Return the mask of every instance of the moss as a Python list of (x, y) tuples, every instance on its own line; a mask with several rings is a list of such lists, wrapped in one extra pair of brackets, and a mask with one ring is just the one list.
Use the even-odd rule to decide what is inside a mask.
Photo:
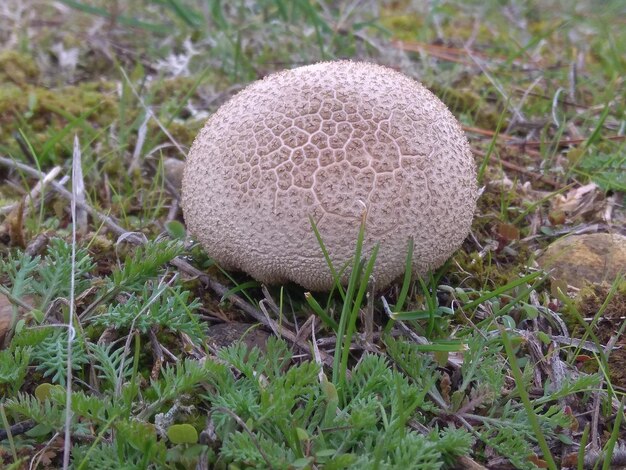
[(94, 107), (98, 106), (100, 111), (93, 117), (95, 121), (107, 126), (117, 114), (117, 98), (114, 93), (116, 89), (116, 84), (112, 82), (87, 82), (79, 85), (61, 88), (53, 90), (46, 90), (40, 94), (42, 100), (41, 109), (45, 111), (56, 112), (57, 108), (77, 117), (82, 113)]
[(490, 28), (488, 23), (482, 22), (477, 26), (473, 18), (468, 15), (456, 15), (453, 17), (445, 18), (441, 27), (444, 38), (453, 38), (455, 42), (462, 48), (461, 44), (466, 43), (471, 37), (476, 42), (480, 44), (497, 44), (497, 41), (494, 41), (494, 31)]
[[(189, 120), (187, 121), (175, 121), (169, 124), (168, 129), (169, 132), (176, 141), (184, 147), (190, 147), (199, 131), (204, 126), (204, 120)], [(149, 131), (160, 132), (160, 127), (153, 121), (148, 125)]]
[(165, 80), (160, 80), (152, 85), (153, 97), (153, 101), (163, 103), (178, 97), (182, 98), (195, 84), (197, 79), (196, 77), (190, 77), (180, 76)]
[[(26, 134), (29, 142), (36, 151), (40, 149), (65, 127), (72, 120), (97, 107), (97, 111), (90, 114), (86, 119), (91, 127), (100, 128), (108, 126), (117, 117), (117, 107), (116, 98), (113, 92), (116, 86), (110, 82), (90, 82), (74, 86), (52, 89), (26, 84), (18, 86), (10, 82), (0, 85), (0, 141), (4, 143), (12, 142), (14, 133), (21, 129)], [(61, 147), (57, 146), (53, 151), (60, 151)], [(81, 129), (78, 125), (77, 131)]]
[(7, 83), (3, 83), (0, 87), (0, 128), (6, 131), (9, 126), (15, 121), (15, 114), (17, 110), (23, 109), (24, 114), (28, 110), (27, 96), (24, 96), (24, 90), (12, 82)]
[(383, 12), (382, 17), (380, 21), (382, 25), (390, 30), (394, 38), (407, 41), (415, 40), (417, 33), (423, 25), (422, 18), (415, 14), (399, 14), (393, 10), (388, 9)]
[(35, 62), (30, 56), (24, 55), (15, 51), (5, 51), (0, 53), (0, 83), (10, 82), (19, 86), (24, 86), (27, 84), (34, 84), (39, 80), (40, 72)]
[[(481, 90), (486, 88), (480, 79), (473, 79), (470, 83), (463, 86), (451, 85), (453, 86), (445, 86), (435, 82), (426, 83), (426, 86), (442, 100), (455, 115), (464, 114), (472, 116), (473, 125), (483, 128), (490, 129), (495, 129), (500, 119), (500, 112), (493, 104), (489, 103), (478, 93), (474, 90)], [(505, 121), (504, 126), (508, 125)]]
[(464, 288), (472, 288), (478, 290), (495, 288), (497, 286), (502, 286), (514, 280), (519, 278), (520, 266), (516, 265), (499, 265), (494, 258), (489, 252), (487, 256), (482, 257), (476, 252), (467, 252), (463, 250), (459, 250), (453, 258), (453, 262), (458, 264), (461, 270), (456, 274), (457, 278), (453, 280), (453, 285), (460, 285), (461, 281)]
[[(35, 84), (28, 80), (11, 80), (1, 75), (2, 70), (0, 67), (0, 77), (5, 78), (0, 83), (0, 138), (3, 153), (22, 153), (13, 136), (19, 131), (24, 132), (29, 143), (38, 152), (52, 140), (73, 120), (84, 114), (86, 124), (78, 123), (71, 132), (86, 133), (89, 141), (97, 132), (114, 124), (120, 129), (129, 129), (142, 110), (133, 97), (127, 98), (132, 101), (125, 106), (124, 122), (118, 122), (120, 117), (120, 99), (117, 92), (119, 84), (114, 81), (90, 81), (71, 86), (49, 88)], [(153, 83), (148, 93), (150, 105), (159, 107), (165, 115), (162, 121), (178, 108), (183, 99), (196, 82), (196, 77), (181, 77), (168, 80), (163, 80)], [(180, 114), (177, 118), (182, 119), (169, 124), (169, 130), (176, 140), (184, 146), (190, 146), (203, 121), (184, 120), (187, 116)], [(71, 150), (68, 146), (65, 138), (46, 155), (53, 163), (58, 163), (57, 157), (69, 156)], [(150, 135), (157, 137), (155, 142), (147, 141), (151, 145), (157, 145), (166, 139), (158, 129), (155, 123), (150, 121)], [(124, 140), (125, 145), (133, 145), (134, 133), (130, 132), (130, 141)], [(34, 78), (35, 69), (23, 68)], [(197, 92), (192, 98), (198, 98)]]

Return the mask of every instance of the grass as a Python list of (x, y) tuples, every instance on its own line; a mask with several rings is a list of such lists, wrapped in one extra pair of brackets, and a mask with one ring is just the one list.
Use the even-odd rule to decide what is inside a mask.
[[(579, 2), (573, 7), (549, 0), (530, 2), (437, 2), (427, 9), (417, 2), (374, 0), (337, 2), (264, 0), (233, 2), (180, 0), (128, 2), (10, 0), (0, 20), (0, 467), (27, 468), (464, 468), (474, 463), (499, 468), (611, 468), (620, 464), (626, 437), (623, 415), (626, 288), (622, 272), (610, 285), (570, 289), (538, 270), (533, 261), (549, 243), (566, 233), (598, 230), (624, 234), (626, 219), (625, 27), (623, 1)], [(461, 121), (474, 151), (482, 192), (470, 237), (443, 267), (420, 280), (407, 271), (397, 284), (381, 292), (372, 290), (370, 277), (377, 256), (363, 247), (364, 224), (355, 228), (355, 252), (350, 265), (334, 267), (320, 231), (310, 222), (336, 283), (333, 292), (312, 294), (295, 285), (263, 286), (241, 273), (224, 271), (187, 237), (166, 159), (182, 159), (207, 116), (243, 86), (275, 70), (335, 58), (369, 60), (389, 65), (417, 78), (439, 96)], [(82, 203), (65, 179), (81, 162), (86, 193)], [(216, 323), (243, 324), (244, 336), (215, 337)], [(34, 191), (39, 180), (49, 172), (53, 181)], [(75, 223), (83, 209), (90, 215), (87, 224)], [(406, 266), (412, 264), (412, 240), (408, 241)]]

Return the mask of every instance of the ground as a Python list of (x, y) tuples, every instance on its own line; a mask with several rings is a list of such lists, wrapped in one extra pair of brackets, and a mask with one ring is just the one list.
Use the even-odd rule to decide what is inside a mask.
[[(623, 424), (626, 296), (625, 271), (588, 263), (595, 255), (570, 256), (548, 274), (538, 264), (549, 245), (565, 236), (626, 235), (626, 146), (625, 142), (626, 10), (619, 0), (564, 3), (550, 0), (467, 2), (257, 0), (244, 2), (9, 0), (0, 5), (0, 464), (6, 468), (239, 468), (583, 468), (623, 466), (626, 432)], [(179, 172), (193, 139), (208, 117), (243, 86), (276, 70), (344, 57), (390, 65), (423, 83), (448, 106), (461, 123), (474, 153), (481, 192), (470, 236), (444, 266), (425, 279), (405, 279), (381, 293), (368, 292), (366, 268), (353, 270), (354, 286), (311, 295), (296, 285), (263, 286), (241, 273), (224, 271), (187, 235), (179, 205)], [(557, 275), (565, 265), (575, 272), (576, 283)]]

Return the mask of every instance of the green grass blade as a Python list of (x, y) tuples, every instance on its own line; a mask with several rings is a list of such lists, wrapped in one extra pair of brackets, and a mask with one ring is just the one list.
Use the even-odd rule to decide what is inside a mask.
[(47, 139), (43, 147), (40, 152), (41, 158), (46, 158), (55, 145), (60, 142), (77, 126), (84, 128), (89, 126), (86, 119), (94, 113), (100, 107), (100, 103), (75, 118), (69, 121), (67, 125), (62, 129), (53, 135), (51, 138)]
[(584, 470), (585, 466), (584, 464), (585, 450), (589, 438), (590, 430), (590, 425), (588, 422), (583, 430), (583, 434), (580, 441), (578, 454), (577, 455), (577, 470)]
[(407, 298), (412, 276), (412, 262), (414, 247), (414, 241), (413, 237), (409, 237), (407, 251), (407, 255), (405, 265), (405, 271), (402, 286), (398, 298), (394, 307), (393, 312), (400, 312), (404, 306)]
[[(171, 28), (164, 24), (149, 23), (122, 15), (116, 15), (115, 20), (120, 24), (125, 26), (136, 27), (156, 33), (168, 34), (171, 32)], [(98, 16), (109, 19), (111, 18), (111, 13), (106, 9), (93, 6), (73, 0), (59, 0), (64, 4), (74, 9), (96, 16)]]
[(480, 166), (477, 177), (479, 185), (483, 185), (484, 174), (489, 163), (491, 159), (491, 156), (495, 150), (496, 146), (497, 140), (500, 134), (500, 131), (505, 122), (506, 110), (508, 108), (510, 100), (510, 96), (508, 97), (502, 112), (499, 117), (495, 131), (484, 158)]
[(433, 317), (439, 318), (445, 315), (449, 315), (453, 314), (453, 310), (447, 307), (437, 307), (434, 311), (428, 310), (419, 310), (403, 312), (392, 312), (391, 318), (396, 321), (409, 321), (429, 319)]
[(613, 424), (613, 428), (609, 439), (606, 444), (603, 451), (604, 456), (602, 470), (610, 470), (612, 464), (612, 460), (614, 450), (620, 435), (620, 429), (623, 418), (624, 412), (624, 405), (626, 397), (622, 397), (618, 411), (615, 420)]
[(499, 326), (500, 331), (503, 344), (504, 345), (519, 396), (526, 411), (527, 416), (543, 454), (543, 458), (546, 462), (550, 470), (558, 470), (554, 460), (538, 419), (527, 392), (523, 385), (524, 383), (523, 376), (518, 364), (510, 339), (505, 328)]
[(312, 216), (309, 216), (309, 220), (314, 233), (318, 243), (322, 251), (325, 260), (331, 272), (332, 277), (339, 292), (345, 303), (346, 295), (343, 288), (341, 284), (340, 277), (335, 268), (333, 264), (328, 251), (324, 243), (320, 233), (316, 224)]
[[(347, 330), (344, 339), (343, 350), (341, 356), (341, 368), (339, 377), (340, 381), (340, 391), (345, 390), (345, 383), (348, 359), (353, 336), (356, 329), (356, 323), (358, 318), (358, 314), (368, 287), (368, 282), (373, 271), (379, 246), (378, 244), (373, 247), (372, 253), (363, 273), (360, 277), (360, 286), (354, 301), (347, 326)], [(357, 274), (357, 277), (360, 273), (360, 268)]]
[(343, 392), (339, 386), (340, 381), (345, 383), (345, 377), (341, 378), (340, 372), (340, 367), (342, 360), (342, 342), (347, 329), (347, 325), (352, 309), (352, 304), (356, 287), (357, 281), (359, 277), (359, 268), (361, 264), (361, 258), (365, 229), (366, 214), (364, 213), (362, 217), (356, 244), (352, 271), (349, 280), (348, 285), (343, 304), (336, 340), (333, 364), (333, 369), (332, 382), (337, 388), (341, 398)]
[(339, 326), (336, 321), (327, 314), (325, 310), (321, 307), (317, 301), (310, 292), (305, 292), (305, 299), (316, 315), (329, 327), (336, 332)]
[(167, 4), (175, 13), (179, 18), (189, 26), (193, 28), (197, 27), (201, 24), (201, 20), (199, 14), (188, 7), (184, 6), (177, 0), (167, 0)]
[(521, 285), (529, 283), (534, 280), (541, 276), (543, 276), (543, 272), (537, 271), (509, 283), (492, 291), (482, 295), (479, 298), (464, 305), (462, 308), (471, 309), (476, 307), (485, 301), (503, 294), (508, 291), (512, 289)]
[(244, 282), (236, 285), (232, 288), (225, 292), (220, 299), (220, 303), (224, 302), (233, 295), (240, 292), (244, 291), (248, 289), (260, 287), (262, 285), (257, 281), (250, 281)]

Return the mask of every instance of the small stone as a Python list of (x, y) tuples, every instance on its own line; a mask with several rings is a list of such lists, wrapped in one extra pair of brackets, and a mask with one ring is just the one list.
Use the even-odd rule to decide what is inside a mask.
[(612, 283), (621, 271), (626, 274), (626, 237), (620, 234), (594, 233), (595, 234), (574, 235), (560, 239), (550, 245), (537, 260), (541, 268), (549, 272), (553, 280), (559, 282), (565, 282), (569, 285), (580, 289), (587, 283), (593, 284)]
[(183, 161), (172, 158), (164, 158), (163, 165), (165, 177), (172, 185), (176, 189), (180, 191), (182, 186), (182, 182), (183, 172), (185, 164)]

